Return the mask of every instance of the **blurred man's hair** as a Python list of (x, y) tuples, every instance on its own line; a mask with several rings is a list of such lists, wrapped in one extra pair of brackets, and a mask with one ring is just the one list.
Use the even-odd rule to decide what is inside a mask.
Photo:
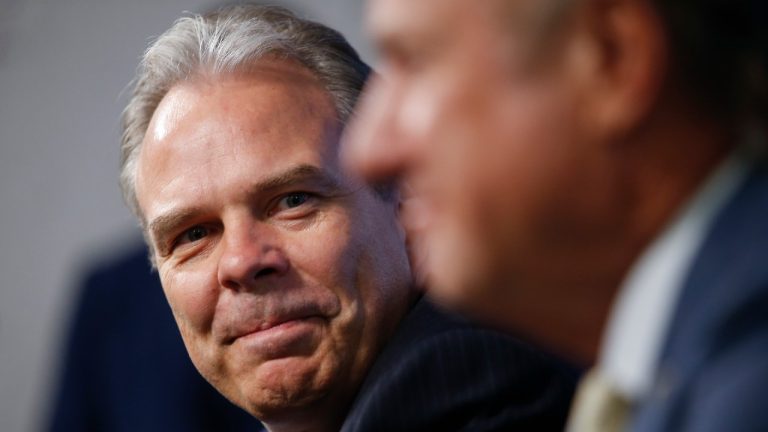
[[(122, 127), (120, 183), (126, 203), (144, 223), (137, 201), (135, 187), (137, 160), (140, 148), (152, 117), (161, 100), (174, 85), (197, 76), (223, 74), (246, 69), (256, 61), (265, 57), (290, 59), (301, 64), (315, 75), (333, 98), (340, 123), (345, 123), (350, 115), (371, 70), (340, 33), (323, 25), (296, 17), (291, 11), (280, 7), (251, 4), (235, 4), (204, 14), (195, 14), (179, 19), (147, 49), (138, 68), (130, 101), (123, 112)], [(391, 194), (390, 187), (382, 187), (378, 191), (384, 198)]]
[[(649, 0), (662, 18), (671, 50), (671, 60), (674, 83), (707, 111), (726, 121), (756, 120), (764, 127), (768, 122), (768, 49), (768, 0)], [(541, 4), (538, 29), (544, 33), (557, 33), (557, 26), (567, 21), (570, 10), (580, 2), (592, 0), (551, 0)], [(539, 39), (546, 39), (546, 34), (541, 34)]]
[(768, 73), (768, 3), (764, 0), (654, 0), (665, 22), (672, 46), (673, 62), (681, 78), (677, 83), (689, 86), (689, 92), (700, 97), (700, 102), (717, 115), (727, 119), (741, 119), (751, 116), (764, 124), (768, 116), (767, 108), (768, 90), (766, 73)]

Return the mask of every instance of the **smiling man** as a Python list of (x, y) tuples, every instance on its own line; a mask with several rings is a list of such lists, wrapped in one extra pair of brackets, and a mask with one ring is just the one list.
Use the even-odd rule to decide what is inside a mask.
[(393, 185), (369, 186), (339, 168), (338, 139), (369, 70), (339, 34), (323, 26), (299, 19), (281, 8), (242, 5), (181, 19), (148, 49), (140, 67), (133, 96), (125, 112), (121, 180), (126, 199), (140, 219), (165, 291), (190, 356), (201, 374), (223, 394), (259, 419), (270, 431), (465, 430), (561, 430), (574, 380), (555, 361), (500, 333), (471, 326), (419, 299), (408, 260), (405, 234), (398, 221), (399, 198)]
[[(157, 267), (184, 339), (201, 372), (217, 387), (266, 422), (287, 404), (301, 404), (321, 398), (324, 402), (313, 408), (317, 412), (330, 411), (326, 404), (351, 398), (356, 389), (351, 384), (359, 382), (385, 338), (389, 336), (414, 299), (401, 233), (395, 223), (394, 206), (354, 182), (340, 177), (333, 146), (338, 134), (335, 110), (328, 96), (309, 73), (283, 60), (265, 60), (240, 74), (189, 79), (169, 90), (156, 110), (138, 159), (137, 194), (156, 253)], [(318, 429), (324, 429), (319, 416), (314, 418)], [(328, 382), (349, 383), (329, 387)], [(340, 419), (331, 417), (330, 424), (337, 424)]]

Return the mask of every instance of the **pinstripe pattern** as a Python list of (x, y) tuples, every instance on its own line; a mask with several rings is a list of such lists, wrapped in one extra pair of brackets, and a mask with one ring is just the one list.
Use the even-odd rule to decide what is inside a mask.
[(494, 331), (473, 326), (463, 320), (438, 310), (426, 300), (421, 300), (403, 322), (393, 338), (372, 367), (348, 415), (342, 431), (558, 431), (563, 429), (576, 377), (572, 371), (507, 335)]

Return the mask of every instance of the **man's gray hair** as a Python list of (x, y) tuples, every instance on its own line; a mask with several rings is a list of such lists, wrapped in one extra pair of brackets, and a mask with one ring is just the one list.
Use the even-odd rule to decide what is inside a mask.
[(209, 14), (195, 14), (179, 19), (147, 49), (138, 68), (130, 101), (123, 112), (122, 123), (120, 184), (126, 203), (144, 224), (144, 220), (138, 205), (135, 188), (138, 154), (151, 119), (161, 100), (174, 85), (202, 74), (222, 74), (248, 68), (252, 63), (267, 56), (294, 60), (306, 67), (319, 79), (333, 99), (340, 122), (345, 123), (350, 115), (370, 70), (340, 33), (323, 25), (296, 17), (291, 11), (281, 7), (250, 4), (240, 4), (225, 7)]

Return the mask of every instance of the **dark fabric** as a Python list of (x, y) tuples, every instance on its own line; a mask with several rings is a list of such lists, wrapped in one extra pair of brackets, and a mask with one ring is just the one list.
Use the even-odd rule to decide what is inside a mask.
[(55, 398), (49, 431), (95, 432), (242, 431), (262, 430), (260, 424), (244, 411), (228, 402), (197, 373), (189, 359), (156, 274), (151, 272), (144, 247), (138, 247), (126, 256), (93, 271), (85, 278), (66, 348), (58, 393)]
[(651, 399), (637, 409), (633, 430), (640, 432), (663, 431), (687, 432), (734, 431), (768, 431), (768, 173), (763, 168), (753, 173), (716, 219), (714, 224), (694, 262), (682, 292), (660, 362), (660, 375)]
[(563, 427), (577, 378), (574, 370), (505, 334), (471, 325), (462, 319), (448, 314), (422, 299), (404, 320), (369, 372), (348, 415), (341, 431), (561, 431)]

